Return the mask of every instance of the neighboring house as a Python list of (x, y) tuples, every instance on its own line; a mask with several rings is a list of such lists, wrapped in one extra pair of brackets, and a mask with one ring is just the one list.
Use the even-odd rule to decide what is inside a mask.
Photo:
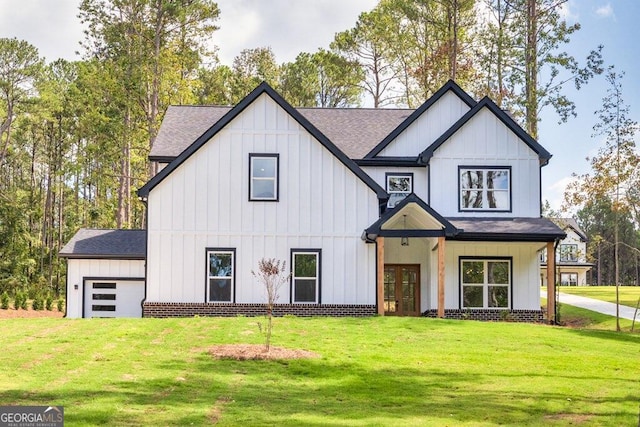
[[(413, 315), (501, 320), (541, 321), (538, 251), (550, 248), (566, 234), (550, 220), (541, 217), (541, 169), (552, 156), (487, 97), (477, 103), (453, 82), (449, 82), (417, 110), (294, 108), (264, 82), (235, 107), (171, 106), (167, 111), (149, 158), (159, 172), (137, 192), (147, 206), (145, 295), (139, 302), (143, 316), (174, 316), (260, 314), (264, 312), (265, 292), (251, 272), (263, 257), (285, 259), (292, 272), (289, 284), (281, 290), (275, 313), (296, 315)], [(66, 246), (61, 254), (70, 258), (70, 270), (79, 271), (68, 276), (69, 317), (104, 314), (89, 308), (87, 287), (97, 278), (106, 283), (107, 273), (94, 272), (93, 266), (71, 267), (79, 256), (74, 247)], [(114, 269), (113, 281), (129, 279), (132, 274)], [(74, 237), (77, 246), (83, 235)]]
[[(588, 285), (587, 274), (595, 265), (586, 261), (587, 245), (587, 237), (573, 218), (554, 218), (553, 221), (564, 230), (567, 236), (559, 242), (556, 252), (556, 283), (565, 286), (583, 286)], [(541, 285), (546, 286), (548, 282), (547, 277), (547, 255), (546, 248), (540, 252), (540, 269)]]

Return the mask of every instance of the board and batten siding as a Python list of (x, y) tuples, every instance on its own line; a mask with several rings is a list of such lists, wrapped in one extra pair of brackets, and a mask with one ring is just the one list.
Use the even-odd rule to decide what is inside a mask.
[[(429, 163), (431, 184), (429, 204), (445, 217), (540, 217), (540, 163), (539, 156), (491, 112), (487, 109), (482, 109), (460, 129), (435, 151)], [(511, 166), (511, 212), (459, 212), (459, 181), (458, 166)]]
[(452, 92), (450, 91), (445, 94), (425, 111), (386, 147), (377, 156), (396, 156), (400, 157), (411, 156), (417, 156), (448, 129), (471, 108)]
[[(267, 95), (263, 94), (149, 192), (147, 302), (205, 302), (206, 248), (235, 248), (235, 303), (259, 303), (265, 301), (264, 289), (251, 274), (262, 257), (284, 259), (290, 267), (290, 252), (292, 248), (321, 249), (321, 302), (329, 304), (375, 304), (375, 245), (365, 244), (360, 238), (363, 230), (378, 218), (378, 199), (374, 192)], [(279, 154), (279, 198), (277, 202), (249, 201), (249, 153)], [(289, 303), (290, 291), (288, 283), (281, 288), (279, 303)]]
[[(460, 257), (477, 257), (481, 258), (500, 257), (512, 257), (512, 310), (540, 310), (540, 272), (537, 254), (545, 243), (535, 243), (516, 242), (512, 243), (498, 242), (465, 242), (447, 241), (445, 259), (445, 309), (460, 309), (460, 267), (459, 263)], [(432, 259), (431, 278), (431, 283), (437, 283), (437, 255), (434, 250)], [(429, 287), (431, 294), (428, 300), (432, 302), (432, 306), (427, 308), (437, 309), (437, 285)]]
[[(99, 278), (107, 280), (114, 280), (122, 278), (145, 278), (145, 260), (97, 259), (77, 259), (71, 258), (67, 260), (67, 294), (67, 318), (82, 318), (83, 293), (84, 278)], [(75, 285), (78, 285), (78, 289), (75, 289)]]

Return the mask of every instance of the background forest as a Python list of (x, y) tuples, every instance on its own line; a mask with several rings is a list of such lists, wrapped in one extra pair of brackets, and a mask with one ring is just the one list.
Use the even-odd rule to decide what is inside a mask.
[(603, 62), (601, 45), (584, 58), (574, 58), (565, 52), (580, 24), (568, 24), (561, 13), (564, 0), (381, 0), (374, 9), (362, 13), (353, 27), (336, 34), (331, 44), (314, 52), (300, 52), (293, 62), (279, 63), (268, 45), (243, 49), (230, 66), (219, 63), (214, 50), (206, 48), (221, 14), (215, 2), (206, 0), (82, 0), (78, 13), (86, 29), (80, 48), (82, 60), (72, 62), (60, 59), (48, 63), (40, 57), (37, 47), (16, 38), (0, 38), (0, 292), (61, 293), (64, 287), (64, 263), (56, 255), (64, 243), (81, 227), (106, 228), (144, 228), (144, 207), (134, 192), (150, 178), (148, 154), (168, 104), (235, 104), (262, 81), (267, 81), (293, 105), (303, 107), (416, 107), (451, 78), (477, 99), (487, 95), (519, 121), (532, 136), (537, 137), (541, 110), (553, 110), (561, 122), (575, 115), (575, 104), (565, 95), (567, 84), (579, 89), (597, 74), (606, 74), (611, 88), (593, 132), (606, 136), (606, 144), (591, 160), (593, 172), (576, 177), (566, 196), (567, 204), (591, 239), (589, 257), (599, 266), (594, 274), (604, 284), (615, 283), (614, 247), (620, 248), (620, 282), (638, 284), (640, 197), (635, 140), (637, 124), (628, 118), (628, 109), (622, 98), (622, 73)]

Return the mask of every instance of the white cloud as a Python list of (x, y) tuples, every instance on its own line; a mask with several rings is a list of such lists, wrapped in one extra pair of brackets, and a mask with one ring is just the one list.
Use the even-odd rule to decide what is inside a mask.
[(574, 9), (579, 9), (579, 7), (571, 1), (562, 4), (560, 7), (559, 13), (562, 18), (568, 21), (572, 22), (578, 21), (579, 17), (578, 12)]
[[(543, 187), (543, 201), (548, 201), (552, 209), (558, 211), (563, 207), (564, 201), (564, 193), (568, 185), (576, 179), (570, 176), (565, 176), (547, 186)], [(569, 212), (572, 212), (576, 210), (575, 207), (569, 209)]]
[(598, 17), (605, 18), (611, 18), (609, 17), (615, 18), (613, 8), (610, 3), (605, 4), (607, 5), (603, 5), (597, 8), (596, 8), (595, 12)]

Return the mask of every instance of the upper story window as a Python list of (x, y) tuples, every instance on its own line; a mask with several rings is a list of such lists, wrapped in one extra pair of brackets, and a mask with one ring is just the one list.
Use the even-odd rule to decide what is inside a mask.
[(249, 155), (250, 170), (249, 189), (249, 201), (278, 201), (279, 162), (279, 154), (257, 154), (253, 153)]
[(578, 261), (577, 253), (578, 251), (577, 244), (561, 244), (559, 247), (559, 258), (561, 262), (574, 262)]
[(206, 296), (207, 302), (233, 302), (233, 292), (235, 272), (235, 249), (207, 249), (207, 285)]
[(459, 168), (459, 206), (461, 211), (495, 211), (506, 212), (511, 211), (511, 167), (479, 167), (463, 166)]
[(386, 190), (390, 197), (387, 205), (389, 208), (393, 208), (407, 196), (413, 192), (413, 174), (409, 173), (400, 173), (396, 174), (392, 173), (388, 173), (386, 176)]

